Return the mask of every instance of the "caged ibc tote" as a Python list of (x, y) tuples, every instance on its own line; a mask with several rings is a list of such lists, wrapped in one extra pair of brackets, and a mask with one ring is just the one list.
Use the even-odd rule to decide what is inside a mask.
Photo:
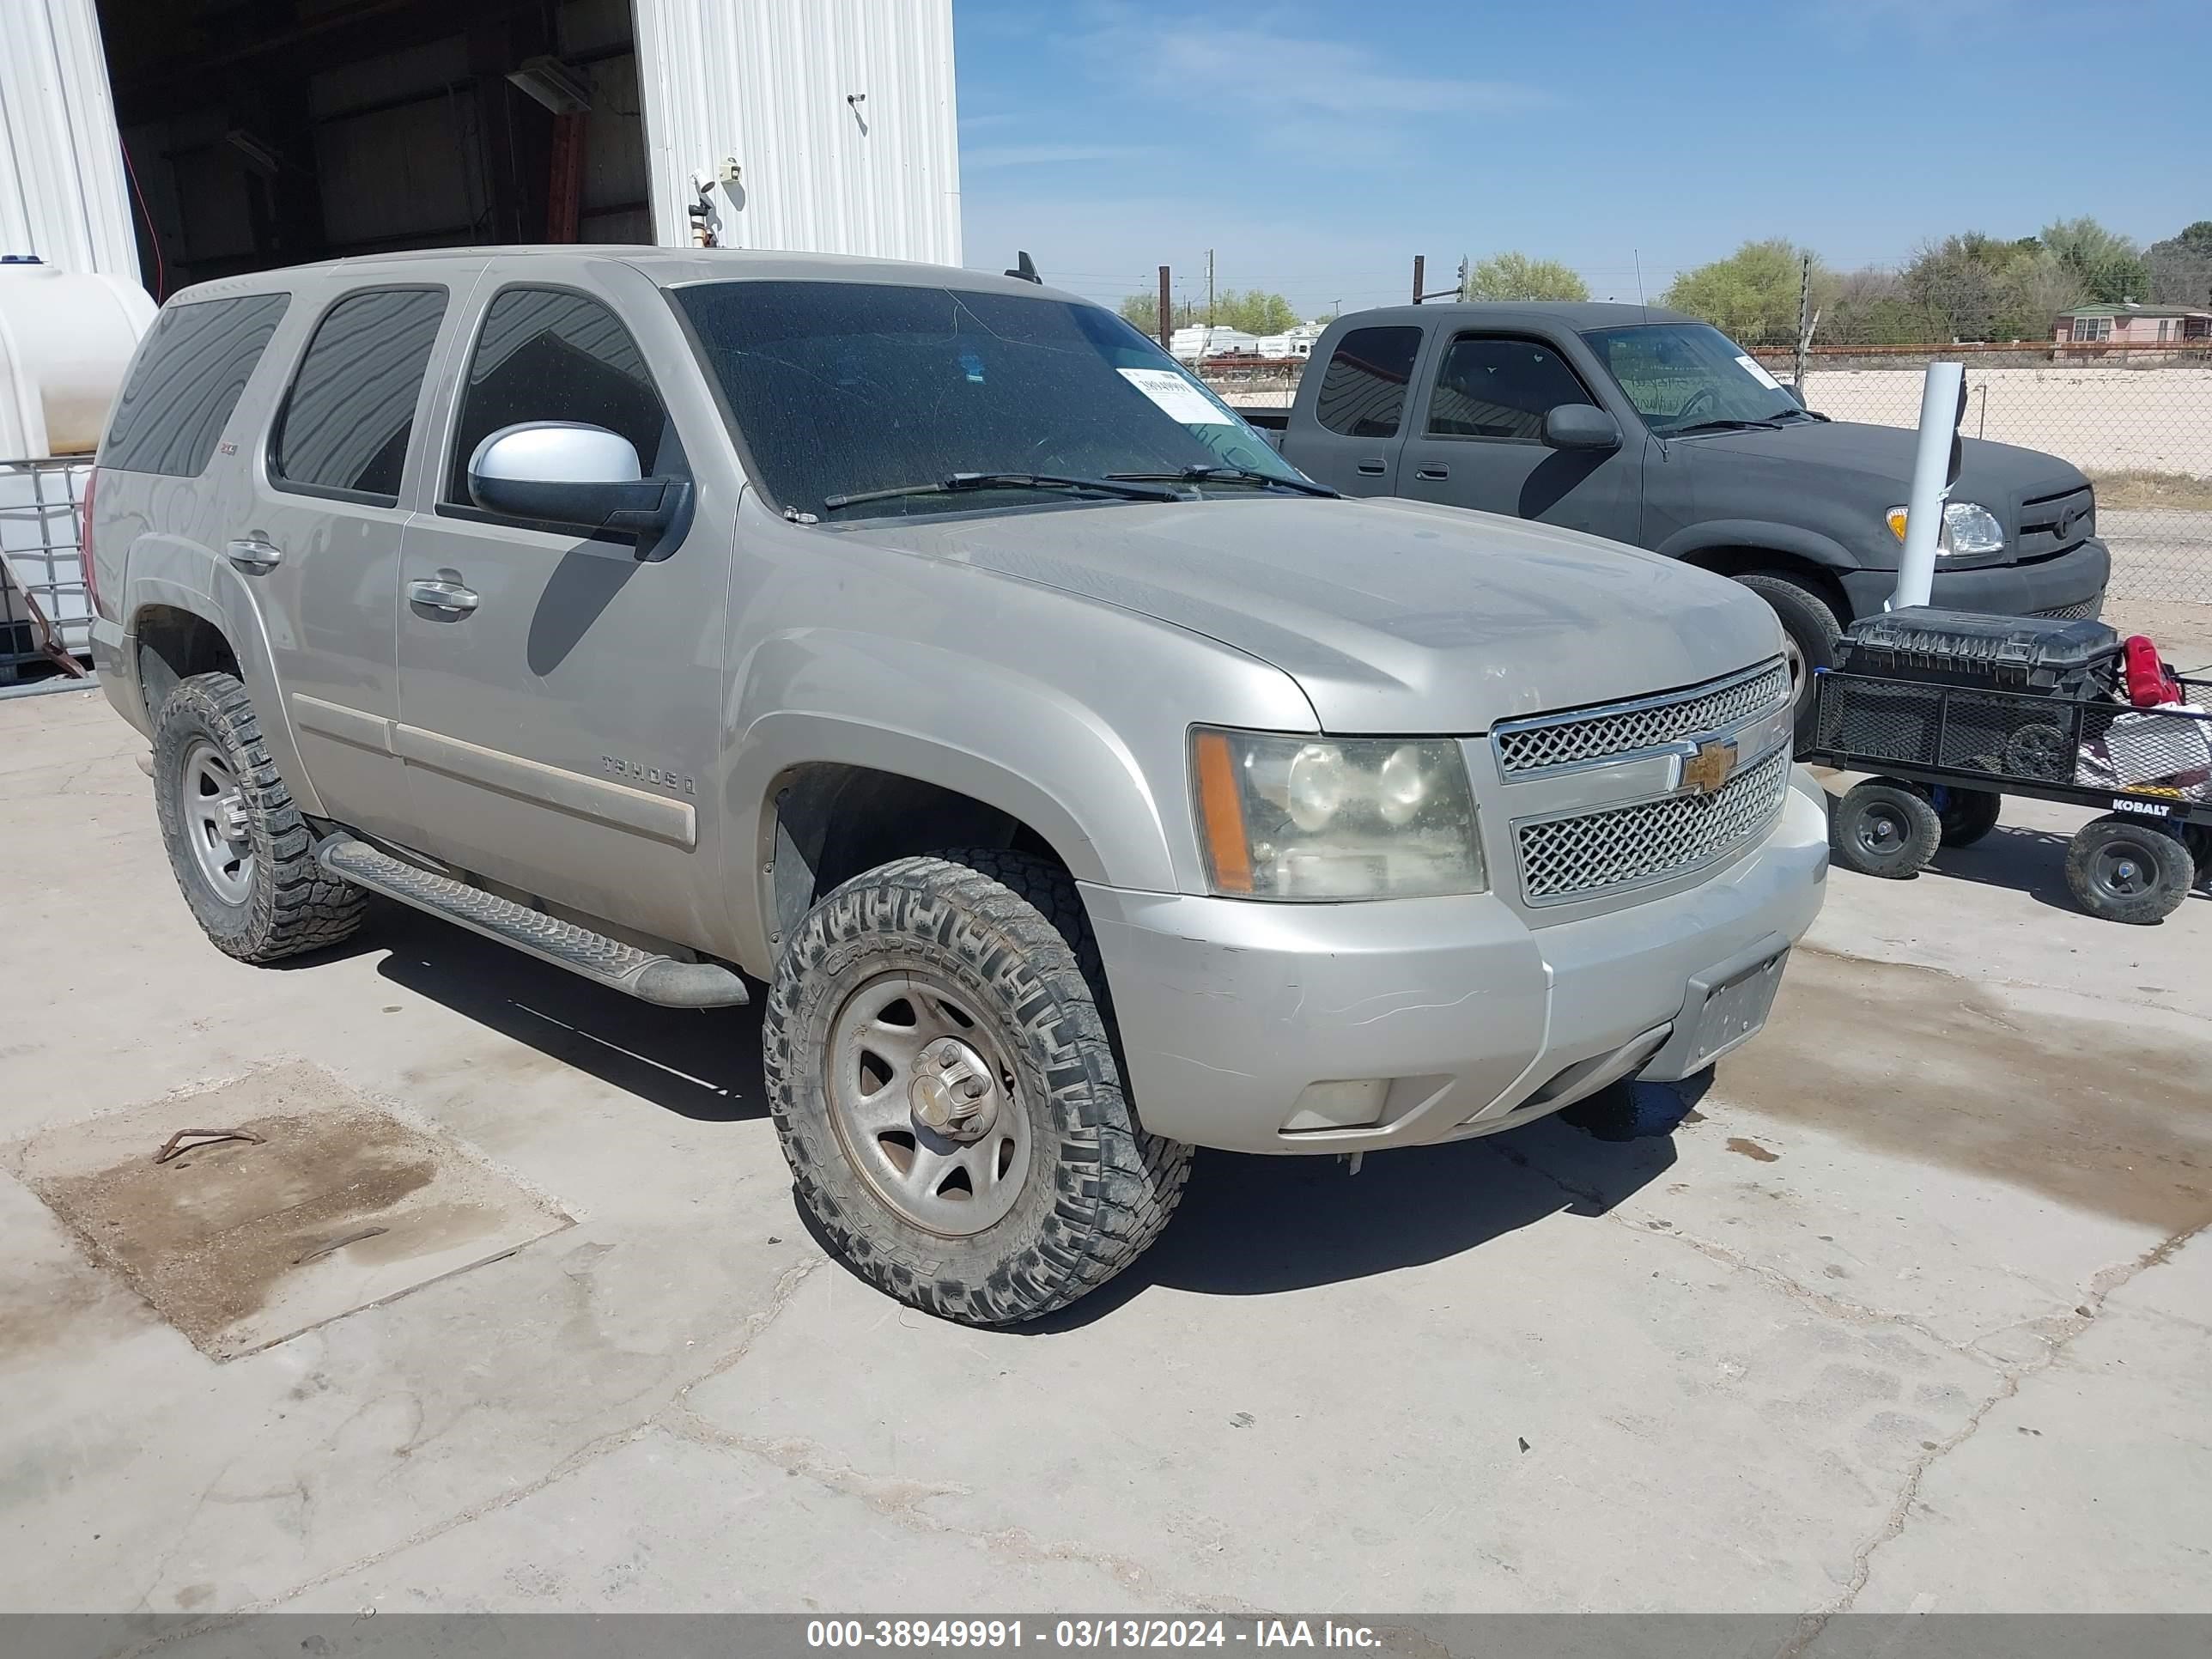
[(1941, 846), (1966, 846), (1996, 825), (2002, 796), (2012, 793), (2105, 810), (2071, 839), (2065, 867), (2069, 887), (2086, 911), (2107, 920), (2150, 924), (2172, 912), (2212, 863), (2212, 681), (2179, 678), (2157, 663), (2146, 644), (2124, 643), (2111, 628), (2094, 621), (2002, 617), (1912, 607), (1863, 620), (1838, 641), (1836, 666), (1819, 673), (1814, 738), (1802, 759), (1871, 775), (1834, 805), (1830, 836), (1836, 862), (1861, 873), (1900, 879), (1918, 872)]

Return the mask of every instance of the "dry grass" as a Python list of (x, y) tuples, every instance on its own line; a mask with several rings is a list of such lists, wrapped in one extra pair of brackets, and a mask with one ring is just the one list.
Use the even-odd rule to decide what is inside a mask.
[(2212, 510), (2212, 480), (2185, 473), (2140, 469), (2089, 471), (2100, 507)]

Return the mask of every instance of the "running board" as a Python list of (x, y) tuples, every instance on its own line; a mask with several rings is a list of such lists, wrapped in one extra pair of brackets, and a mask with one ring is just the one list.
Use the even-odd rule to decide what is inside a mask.
[(647, 1002), (671, 1007), (702, 1008), (744, 1005), (750, 999), (743, 981), (734, 972), (716, 963), (686, 962), (643, 950), (388, 855), (360, 839), (338, 836), (325, 842), (318, 851), (318, 861), (326, 871), (357, 886), (377, 892)]

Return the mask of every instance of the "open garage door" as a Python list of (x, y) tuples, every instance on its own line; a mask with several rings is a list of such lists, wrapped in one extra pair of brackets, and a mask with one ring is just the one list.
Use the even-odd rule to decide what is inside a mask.
[(654, 240), (631, 0), (96, 0), (123, 149), (143, 207), (139, 234), (144, 279), (161, 291), (242, 270), (402, 248), (532, 242), (650, 242)]

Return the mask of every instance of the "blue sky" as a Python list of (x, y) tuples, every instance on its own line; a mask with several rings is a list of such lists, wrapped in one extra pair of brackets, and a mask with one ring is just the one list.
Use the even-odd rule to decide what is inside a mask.
[(1177, 289), (1202, 292), (1205, 249), (1214, 247), (1221, 286), (1275, 288), (1306, 313), (1402, 301), (1414, 252), (1428, 256), (1431, 287), (1447, 284), (1460, 257), (1515, 248), (1572, 264), (1602, 298), (1661, 291), (1674, 274), (1758, 236), (1790, 237), (1840, 267), (1901, 262), (1922, 240), (1969, 228), (2013, 237), (2085, 212), (2145, 242), (2212, 214), (2212, 6), (2204, 0), (2047, 3), (2041, 0), (1693, 0), (1502, 5), (1413, 0), (1356, 5), (1336, 1), (954, 0), (966, 258), (995, 270), (1026, 246), (1048, 281), (1105, 300), (1154, 286), (1158, 264), (1174, 266)]

